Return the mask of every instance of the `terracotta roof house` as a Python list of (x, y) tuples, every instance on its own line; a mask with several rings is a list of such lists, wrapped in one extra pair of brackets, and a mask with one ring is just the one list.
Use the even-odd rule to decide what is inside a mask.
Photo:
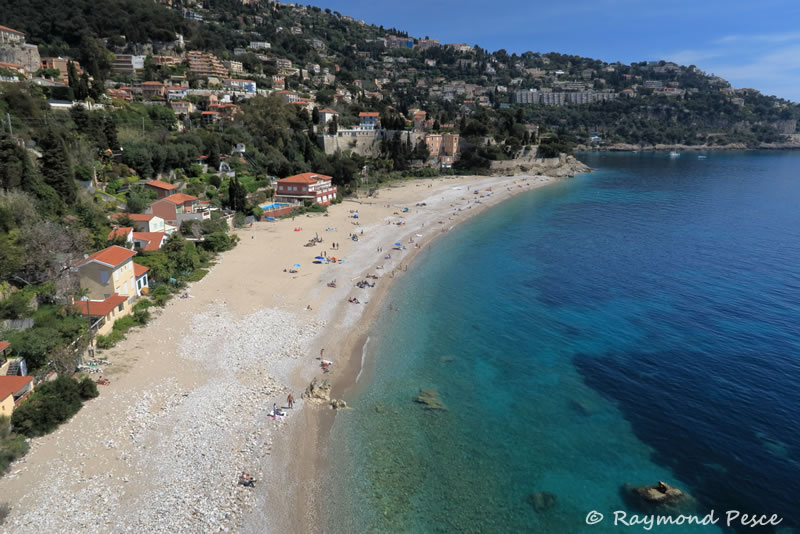
[(33, 391), (33, 377), (29, 376), (0, 376), (0, 416), (10, 417), (13, 413), (14, 409)]
[(167, 236), (166, 232), (133, 232), (132, 237), (133, 243), (135, 248), (144, 252), (149, 252), (158, 251), (166, 240)]
[(172, 194), (177, 192), (178, 186), (173, 184), (168, 183), (161, 180), (152, 180), (145, 183), (144, 185), (146, 188), (156, 192), (158, 199), (164, 198)]
[(337, 188), (332, 185), (332, 177), (314, 173), (304, 173), (282, 179), (278, 181), (275, 202), (302, 203), (306, 200), (322, 205), (328, 205), (336, 198), (337, 192)]
[(133, 227), (119, 227), (114, 229), (109, 233), (107, 237), (107, 241), (114, 241), (123, 242), (127, 245), (132, 245), (132, 239)]
[(160, 82), (152, 81), (146, 81), (141, 84), (142, 93), (143, 97), (148, 98), (164, 98), (166, 95), (166, 90), (164, 84)]
[(374, 130), (378, 126), (379, 120), (379, 114), (376, 112), (361, 112), (359, 115), (361, 122), (359, 127), (363, 130)]
[(152, 213), (163, 219), (168, 225), (179, 226), (181, 221), (190, 219), (195, 220), (204, 220), (210, 218), (210, 211), (206, 208), (200, 206), (197, 197), (182, 193), (177, 193), (153, 202), (148, 209), (148, 213)]
[(319, 109), (320, 124), (326, 124), (336, 116), (339, 114), (334, 110), (329, 108)]
[(114, 245), (90, 255), (80, 262), (75, 267), (79, 274), (80, 287), (86, 289), (87, 297), (75, 303), (79, 311), (92, 319), (92, 327), (99, 335), (105, 335), (110, 331), (116, 319), (130, 314), (137, 296), (135, 278), (132, 258), (136, 255), (135, 251)]

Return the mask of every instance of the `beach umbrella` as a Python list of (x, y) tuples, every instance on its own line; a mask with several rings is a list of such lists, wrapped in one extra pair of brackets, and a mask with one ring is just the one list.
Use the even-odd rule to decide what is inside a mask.
[(316, 256), (315, 259), (322, 260), (326, 259), (325, 258), (321, 256)]
[(301, 265), (299, 264), (294, 264), (294, 267), (301, 267)]
[(399, 242), (397, 242), (396, 241), (395, 246), (401, 246), (403, 245)]

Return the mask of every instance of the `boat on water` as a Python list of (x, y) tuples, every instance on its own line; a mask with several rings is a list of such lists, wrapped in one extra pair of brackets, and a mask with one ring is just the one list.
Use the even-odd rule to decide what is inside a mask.
[(707, 159), (707, 156), (703, 155), (698, 155), (697, 159)]
[(675, 158), (680, 156), (680, 153), (675, 151), (671, 151), (669, 155), (671, 158)]

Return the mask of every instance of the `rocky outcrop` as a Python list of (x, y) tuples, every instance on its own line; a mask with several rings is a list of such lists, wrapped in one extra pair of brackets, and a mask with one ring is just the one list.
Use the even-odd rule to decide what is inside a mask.
[(589, 167), (572, 156), (562, 154), (556, 158), (537, 158), (534, 150), (516, 159), (491, 162), (490, 170), (493, 175), (544, 175), (552, 177), (571, 177), (581, 173), (591, 171)]
[(328, 380), (319, 380), (315, 377), (303, 393), (301, 397), (311, 403), (329, 403), (331, 400), (330, 396), (331, 392), (331, 386)]
[(656, 484), (651, 486), (628, 486), (629, 493), (633, 496), (640, 506), (646, 509), (659, 508), (676, 508), (681, 507), (689, 503), (693, 500), (691, 496), (679, 489), (671, 486), (661, 481)]
[(441, 400), (438, 392), (434, 390), (424, 389), (420, 389), (419, 393), (413, 400), (418, 403), (423, 404), (426, 410), (448, 410)]
[(556, 496), (549, 492), (544, 491), (540, 492), (536, 492), (528, 495), (527, 500), (530, 505), (534, 508), (537, 513), (543, 513), (552, 510), (556, 505)]
[(338, 410), (347, 408), (347, 405), (345, 401), (340, 399), (332, 399), (330, 402), (330, 406), (334, 409)]

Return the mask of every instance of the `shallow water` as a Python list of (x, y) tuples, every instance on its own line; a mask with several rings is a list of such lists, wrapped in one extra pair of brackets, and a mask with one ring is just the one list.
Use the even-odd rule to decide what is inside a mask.
[[(641, 485), (663, 480), (694, 495), (697, 504), (684, 512), (722, 516), (717, 526), (654, 526), (656, 532), (721, 532), (727, 510), (782, 516), (782, 528), (800, 523), (800, 443), (797, 431), (800, 367), (800, 157), (797, 153), (713, 153), (704, 161), (688, 154), (675, 159), (659, 154), (587, 154), (580, 157), (598, 171), (526, 193), (480, 215), (434, 243), (389, 294), (395, 311), (384, 310), (371, 334), (367, 355), (371, 380), (351, 402), (355, 409), (338, 413), (331, 438), (332, 467), (327, 479), (328, 532), (622, 532), (623, 527), (613, 525), (614, 511), (638, 512), (622, 490), (626, 483)], [(427, 410), (412, 400), (421, 388), (436, 390), (447, 410)], [(539, 491), (555, 495), (554, 505), (536, 508), (531, 496)], [(600, 525), (586, 526), (585, 517), (593, 509), (607, 516)], [(771, 527), (742, 531), (773, 532)]]

